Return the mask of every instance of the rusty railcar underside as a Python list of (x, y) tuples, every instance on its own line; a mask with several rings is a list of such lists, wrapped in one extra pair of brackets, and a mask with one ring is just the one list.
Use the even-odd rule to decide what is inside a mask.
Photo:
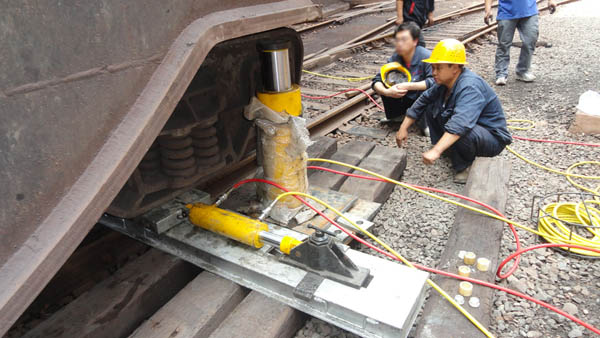
[(288, 1), (251, 0), (241, 1), (131, 1), (103, 0), (91, 3), (70, 1), (64, 3), (20, 2), (0, 4), (0, 39), (2, 46), (0, 70), (0, 185), (3, 197), (0, 203), (0, 334), (4, 333), (54, 274), (105, 210), (126, 217), (132, 217), (184, 189), (200, 184), (240, 161), (253, 150), (253, 131), (240, 113), (261, 81), (256, 41), (268, 38), (284, 38), (293, 42), (292, 64), (299, 78), (303, 46), (295, 31), (281, 27), (318, 17), (319, 9), (310, 0)]

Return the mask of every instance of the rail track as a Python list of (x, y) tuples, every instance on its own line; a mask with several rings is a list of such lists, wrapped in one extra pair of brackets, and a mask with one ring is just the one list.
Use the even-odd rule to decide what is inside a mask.
[[(198, 321), (222, 320), (231, 312), (239, 316), (248, 315), (254, 310), (251, 304), (244, 308), (244, 304), (251, 296), (248, 291), (232, 283), (223, 283), (204, 276), (205, 285), (192, 285), (194, 276), (202, 272), (186, 263), (160, 253), (122, 235), (108, 232), (98, 227), (92, 239), (79, 248), (7, 335), (11, 338), (19, 336), (36, 337), (41, 336), (60, 337), (70, 334), (68, 322), (55, 321), (55, 315), (75, 298), (84, 297), (93, 306), (104, 306), (108, 310), (97, 318), (84, 317), (87, 331), (82, 336), (127, 336), (133, 332), (132, 336), (142, 337), (148, 329), (160, 330), (161, 322), (146, 322), (138, 327), (144, 320), (157, 311), (165, 311), (163, 320), (168, 322), (169, 311), (176, 311), (177, 302), (187, 301), (212, 302), (212, 312), (203, 305), (197, 305), (210, 314)], [(343, 77), (365, 77), (374, 75), (393, 51), (389, 41), (395, 18), (391, 17), (387, 22), (338, 46), (307, 55), (303, 68)], [(348, 93), (324, 101), (304, 100), (304, 108), (311, 136), (321, 136), (331, 134), (350, 121), (362, 116), (376, 115), (378, 111), (363, 93)], [(435, 19), (436, 24), (424, 30), (425, 42), (430, 49), (439, 39), (450, 38), (459, 39), (467, 45), (496, 29), (496, 24), (484, 25), (482, 19), (483, 3), (448, 13)], [(327, 96), (349, 88), (360, 88), (370, 95), (374, 94), (370, 87), (370, 80), (352, 82), (304, 74), (301, 85), (303, 93), (312, 96)], [(264, 305), (275, 311), (268, 315), (276, 320), (264, 327), (266, 336), (291, 335), (305, 320), (304, 315), (273, 302)], [(250, 156), (206, 187), (206, 192), (217, 194), (225, 190), (231, 183), (249, 175), (256, 169), (255, 156)], [(330, 19), (304, 26), (300, 31), (309, 32), (336, 22), (389, 7), (388, 2), (368, 7), (350, 16)], [(65, 318), (81, 315), (86, 309), (75, 308)], [(183, 322), (181, 331), (170, 332), (165, 336), (175, 337), (186, 330)], [(188, 294), (193, 286), (201, 297)], [(101, 298), (107, 295), (122, 297), (115, 300)], [(577, 0), (563, 0), (556, 4), (561, 5)], [(218, 289), (212, 294), (207, 290), (210, 286)], [(110, 329), (101, 324), (111, 322)], [(44, 330), (38, 329), (40, 325), (47, 325)], [(123, 288), (118, 292), (111, 292), (116, 288)], [(220, 291), (223, 295), (215, 297)]]

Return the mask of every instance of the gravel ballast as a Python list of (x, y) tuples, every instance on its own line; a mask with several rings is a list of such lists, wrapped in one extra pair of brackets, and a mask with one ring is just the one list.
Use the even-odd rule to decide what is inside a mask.
[[(503, 87), (493, 86), (500, 98), (508, 119), (527, 119), (535, 121), (535, 128), (528, 131), (512, 131), (516, 135), (534, 138), (600, 143), (600, 137), (567, 132), (573, 121), (579, 95), (588, 90), (600, 91), (600, 69), (598, 59), (600, 52), (600, 2), (593, 0), (582, 1), (559, 7), (554, 15), (543, 14), (540, 19), (540, 40), (552, 43), (552, 48), (539, 47), (535, 52), (532, 69), (538, 79), (533, 83), (516, 82), (514, 70), (520, 49), (512, 47), (508, 84)], [(519, 268), (512, 277), (499, 283), (547, 302), (595, 326), (600, 327), (600, 262), (566, 256), (551, 250), (542, 249), (524, 254)], [(455, 207), (401, 188), (396, 188), (375, 219), (375, 233), (408, 259), (429, 266), (436, 266), (454, 219)], [(593, 337), (592, 332), (544, 308), (501, 292), (495, 292), (491, 331), (499, 337)], [(509, 194), (506, 211), (508, 217), (535, 228), (535, 223), (529, 220), (533, 196), (565, 191), (577, 191), (564, 177), (532, 167), (505, 150), (500, 156), (512, 163)], [(452, 183), (453, 174), (448, 158), (442, 158), (434, 166), (425, 166), (421, 161), (421, 153), (431, 146), (427, 138), (414, 133), (408, 137), (408, 164), (402, 181), (444, 189), (461, 193), (464, 186)], [(529, 158), (556, 169), (565, 170), (574, 162), (600, 159), (598, 148), (538, 143), (515, 140), (512, 147)], [(495, 34), (490, 34), (469, 46), (468, 59), (470, 68), (491, 83), (495, 81), (493, 68), (496, 40)], [(295, 337), (353, 337), (356, 336), (316, 319), (310, 319)], [(501, 258), (506, 257), (516, 249), (512, 235), (507, 226), (502, 245)], [(354, 123), (378, 127), (375, 117), (377, 109), (373, 108)], [(519, 229), (522, 245), (526, 247), (540, 243), (535, 236)], [(363, 139), (395, 147), (394, 131), (384, 140)], [(334, 136), (342, 143), (353, 137), (338, 131)], [(580, 173), (600, 175), (600, 168), (590, 168)], [(581, 181), (587, 185), (595, 187), (599, 182)]]

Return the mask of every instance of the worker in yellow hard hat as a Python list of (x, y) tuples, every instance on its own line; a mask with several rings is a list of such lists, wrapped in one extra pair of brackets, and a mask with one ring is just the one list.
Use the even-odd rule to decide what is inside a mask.
[(408, 128), (418, 119), (425, 115), (430, 132), (430, 136), (433, 147), (422, 154), (424, 164), (433, 164), (444, 152), (448, 152), (452, 165), (456, 172), (455, 183), (466, 183), (470, 166), (477, 156), (492, 157), (497, 155), (512, 141), (501, 104), (494, 90), (479, 76), (466, 68), (466, 54), (464, 45), (457, 40), (447, 39), (439, 42), (429, 58), (422, 61), (432, 65), (433, 76), (436, 84), (423, 93), (415, 103), (407, 110), (406, 117), (396, 135), (398, 146), (402, 146), (408, 138)]
[[(414, 22), (408, 22), (400, 25), (396, 28), (394, 37), (395, 41), (395, 51), (386, 64), (382, 66), (380, 72), (373, 78), (372, 87), (381, 97), (384, 107), (386, 118), (382, 123), (402, 122), (407, 109), (414, 103), (424, 90), (435, 84), (431, 70), (431, 65), (420, 61), (430, 57), (431, 52), (425, 48), (418, 45), (420, 29)], [(424, 134), (428, 134), (424, 118), (417, 122)]]

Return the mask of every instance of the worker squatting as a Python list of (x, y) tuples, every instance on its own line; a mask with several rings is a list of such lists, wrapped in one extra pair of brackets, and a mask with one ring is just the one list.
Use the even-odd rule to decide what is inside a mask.
[[(424, 164), (433, 164), (444, 152), (448, 155), (456, 173), (455, 182), (466, 183), (470, 166), (476, 157), (492, 157), (498, 155), (512, 141), (501, 104), (494, 90), (479, 76), (467, 68), (465, 48), (461, 42), (451, 39), (440, 41), (431, 52), (424, 47), (421, 29), (424, 25), (433, 23), (434, 0), (407, 0), (397, 1), (398, 25), (395, 31), (395, 52), (373, 80), (372, 88), (382, 97), (386, 117), (382, 123), (402, 122), (395, 139), (400, 148), (408, 138), (408, 128), (416, 123), (424, 135), (430, 137), (433, 147), (422, 154)], [(500, 0), (498, 6), (498, 46), (495, 59), (496, 85), (506, 85), (508, 76), (509, 52), (515, 30), (519, 31), (524, 42), (516, 69), (516, 80), (533, 83), (535, 76), (530, 72), (531, 60), (538, 35), (538, 11), (536, 0)], [(491, 0), (485, 0), (484, 22), (488, 23), (492, 20)], [(553, 0), (547, 0), (552, 14), (556, 6)], [(396, 80), (405, 72), (404, 81)]]

